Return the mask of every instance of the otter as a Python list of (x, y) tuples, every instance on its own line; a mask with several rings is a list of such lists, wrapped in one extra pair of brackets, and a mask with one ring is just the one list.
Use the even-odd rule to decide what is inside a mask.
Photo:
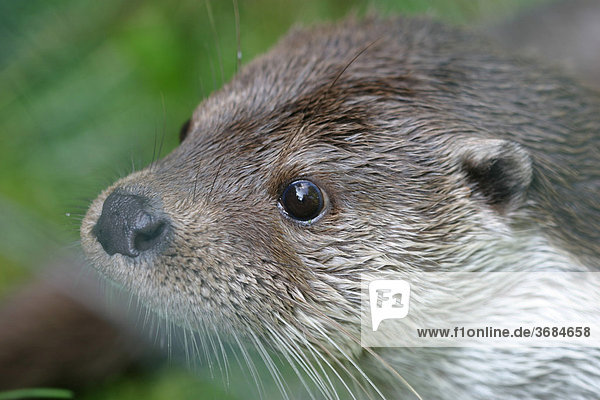
[(313, 398), (458, 399), (590, 399), (600, 394), (600, 350), (593, 349), (361, 348), (359, 338), (360, 274), (386, 269), (500, 271), (510, 258), (513, 268), (524, 271), (547, 268), (594, 272), (600, 265), (600, 96), (552, 70), (507, 54), (468, 32), (425, 19), (369, 18), (293, 31), (265, 55), (246, 65), (230, 83), (201, 103), (181, 133), (181, 145), (164, 158), (108, 187), (91, 205), (81, 225), (81, 242), (88, 260), (108, 279), (118, 282), (159, 315), (194, 333), (217, 330), (224, 336), (277, 352), (314, 385)]

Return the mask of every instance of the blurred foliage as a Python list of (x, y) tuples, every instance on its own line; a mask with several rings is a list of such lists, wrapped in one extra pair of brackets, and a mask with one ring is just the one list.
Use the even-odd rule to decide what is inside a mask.
[[(0, 0), (0, 289), (27, 277), (29, 269), (44, 265), (52, 252), (77, 240), (79, 223), (90, 200), (115, 179), (147, 164), (158, 150), (162, 156), (175, 146), (180, 125), (188, 118), (197, 104), (231, 77), (236, 69), (236, 31), (233, 2), (224, 0), (144, 0)], [(382, 0), (378, 1), (340, 0), (239, 0), (241, 43), (244, 63), (267, 49), (293, 24), (335, 19), (352, 12), (359, 14), (371, 11), (383, 13), (428, 13), (454, 23), (477, 23), (502, 19), (519, 8), (543, 0)], [(179, 372), (175, 377), (120, 384), (93, 398), (189, 398), (174, 388), (185, 380)], [(204, 387), (204, 393), (210, 398), (225, 398), (223, 393)], [(154, 394), (141, 391), (149, 387)]]
[(104, 400), (108, 399), (129, 400), (165, 400), (169, 399), (186, 400), (210, 399), (221, 400), (236, 400), (237, 398), (225, 390), (220, 380), (198, 379), (186, 371), (176, 368), (170, 368), (157, 371), (151, 374), (135, 379), (123, 379), (116, 382), (111, 382), (99, 388), (94, 392), (85, 395), (85, 400)]
[(29, 399), (33, 398), (40, 399), (73, 399), (73, 393), (67, 390), (46, 388), (39, 388), (37, 389), (27, 389), (17, 390), (5, 392), (0, 392), (0, 400), (6, 400)]

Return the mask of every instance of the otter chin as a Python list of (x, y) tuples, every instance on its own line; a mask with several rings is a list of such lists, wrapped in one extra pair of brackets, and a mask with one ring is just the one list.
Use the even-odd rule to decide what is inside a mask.
[[(81, 226), (82, 247), (92, 266), (139, 297), (148, 307), (184, 328), (200, 332), (206, 329), (273, 349), (314, 382), (316, 398), (533, 399), (590, 399), (600, 394), (600, 352), (597, 348), (563, 349), (385, 348), (368, 351), (360, 347), (360, 275), (383, 271), (488, 271), (519, 270), (595, 271), (600, 265), (600, 97), (550, 69), (499, 51), (492, 44), (469, 33), (425, 19), (366, 19), (294, 30), (265, 55), (247, 64), (232, 81), (200, 104), (181, 134), (181, 144), (163, 159), (114, 183), (93, 202)], [(514, 313), (525, 312), (525, 305), (514, 304)]]

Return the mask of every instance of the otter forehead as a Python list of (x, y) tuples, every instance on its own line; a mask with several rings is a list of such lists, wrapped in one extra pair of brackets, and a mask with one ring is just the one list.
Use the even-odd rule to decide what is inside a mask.
[[(431, 46), (427, 39), (432, 26), (414, 23), (405, 24), (347, 21), (343, 24), (307, 30), (295, 30), (267, 54), (255, 60), (243, 68), (234, 80), (201, 104), (193, 115), (193, 130), (202, 136), (216, 135), (243, 129), (243, 140), (267, 141), (270, 137), (264, 132), (285, 136), (275, 128), (283, 128), (281, 121), (286, 120), (291, 124), (305, 123), (317, 117), (322, 120), (340, 114), (350, 115), (362, 105), (362, 111), (353, 115), (364, 115), (369, 106), (365, 101), (370, 96), (413, 96), (422, 78), (429, 74), (431, 66), (422, 67), (429, 62), (416, 53), (427, 53), (426, 46)], [(413, 25), (422, 31), (422, 44), (413, 33), (407, 34)], [(417, 59), (411, 59), (412, 55), (417, 55)]]
[[(365, 22), (347, 21), (337, 26), (295, 31), (280, 43), (269, 53), (246, 66), (234, 80), (201, 104), (194, 113), (188, 136), (183, 144), (161, 162), (154, 171), (184, 174), (188, 181), (193, 176), (194, 181), (205, 184), (221, 170), (237, 167), (240, 173), (239, 178), (261, 169), (268, 169), (271, 175), (277, 175), (277, 168), (292, 170), (294, 166), (289, 160), (300, 161), (303, 155), (315, 165), (322, 161), (335, 159), (336, 151), (350, 150), (355, 154), (369, 146), (375, 151), (402, 147), (402, 134), (391, 130), (401, 126), (400, 122), (414, 123), (413, 129), (443, 108), (436, 106), (431, 81), (431, 66), (424, 68), (417, 64), (428, 64), (421, 56), (413, 57), (416, 52), (426, 54), (425, 46), (431, 46), (428, 34), (442, 27), (408, 21), (404, 24), (376, 21)], [(431, 121), (429, 133), (434, 132), (436, 121)], [(448, 129), (448, 119), (437, 130)], [(229, 153), (235, 153), (235, 157), (223, 162)], [(377, 144), (370, 141), (369, 136), (377, 137)], [(275, 180), (284, 181), (287, 177), (281, 176)], [(397, 154), (390, 157), (398, 162)], [(290, 171), (289, 176), (299, 171)]]
[[(410, 130), (425, 138), (441, 133), (465, 130), (496, 136), (520, 134), (511, 124), (510, 116), (519, 116), (518, 123), (531, 122), (529, 129), (535, 132), (537, 123), (541, 132), (546, 127), (537, 114), (540, 102), (535, 93), (528, 94), (529, 104), (523, 105), (519, 97), (522, 93), (519, 87), (510, 83), (515, 69), (506, 60), (481, 51), (481, 42), (466, 34), (429, 21), (400, 19), (356, 21), (351, 19), (337, 25), (293, 31), (268, 53), (245, 66), (232, 82), (203, 102), (194, 113), (186, 144), (178, 148), (165, 161), (188, 159), (213, 159), (228, 148), (235, 152), (237, 161), (267, 161), (268, 153), (303, 149), (318, 142), (342, 146), (361, 136), (377, 136), (384, 132), (395, 133), (396, 146)], [(499, 85), (503, 87), (503, 93), (497, 93)]]

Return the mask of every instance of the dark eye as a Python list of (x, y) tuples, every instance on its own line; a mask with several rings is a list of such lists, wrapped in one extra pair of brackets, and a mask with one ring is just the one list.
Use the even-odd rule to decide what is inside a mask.
[(319, 187), (310, 181), (306, 180), (298, 180), (289, 184), (284, 190), (280, 199), (280, 207), (289, 217), (301, 222), (309, 222), (320, 215), (324, 207), (324, 196)]
[(180, 143), (187, 137), (188, 133), (191, 123), (191, 118), (184, 123), (180, 129), (179, 136), (179, 143)]

